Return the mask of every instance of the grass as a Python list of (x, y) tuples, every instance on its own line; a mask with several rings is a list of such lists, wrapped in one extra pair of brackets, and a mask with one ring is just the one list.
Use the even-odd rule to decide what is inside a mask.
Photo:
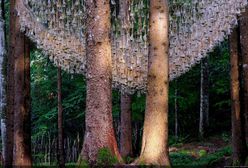
[(227, 146), (213, 153), (211, 153), (207, 154), (206, 151), (204, 153), (202, 149), (198, 152), (198, 156), (196, 158), (196, 154), (195, 151), (185, 150), (183, 150), (175, 152), (170, 153), (170, 155), (171, 161), (173, 166), (180, 167), (210, 167), (215, 164), (222, 159), (231, 155), (231, 148), (228, 146)]

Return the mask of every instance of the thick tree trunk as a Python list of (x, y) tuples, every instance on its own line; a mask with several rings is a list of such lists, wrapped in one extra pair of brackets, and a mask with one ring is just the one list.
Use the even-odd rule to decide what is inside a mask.
[(242, 120), (242, 115), (240, 105), (240, 92), (239, 71), (239, 41), (238, 34), (239, 36), (237, 29), (235, 29), (230, 37), (230, 47), (231, 75), (231, 90), (232, 110), (232, 138), (233, 158), (233, 164), (236, 165), (240, 165), (244, 164), (245, 158), (247, 153), (247, 149), (245, 141), (245, 138), (242, 129), (243, 124), (242, 123), (241, 118)]
[(61, 67), (58, 67), (57, 79), (58, 97), (58, 159), (59, 167), (61, 168), (65, 167), (65, 163), (64, 154), (65, 154), (64, 149), (64, 143), (63, 126), (63, 115), (62, 98), (62, 80), (61, 71)]
[(244, 113), (245, 118), (245, 122), (246, 136), (248, 136), (248, 32), (247, 28), (248, 24), (248, 7), (246, 7), (246, 11), (240, 16), (240, 41), (241, 47), (242, 63), (241, 61), (242, 67), (242, 71), (243, 85), (242, 89), (243, 93), (242, 105)]
[[(15, 60), (14, 67), (14, 71), (15, 85), (14, 89), (15, 93), (14, 106), (14, 140), (13, 161), (14, 165), (19, 166), (31, 166), (31, 126), (30, 122), (31, 118), (30, 111), (31, 113), (30, 84), (30, 53), (29, 40), (25, 37), (24, 33), (20, 32), (20, 28), (19, 19), (15, 11), (12, 18), (14, 22), (14, 30), (13, 35), (15, 40), (14, 44), (11, 42)], [(14, 8), (18, 6), (18, 1), (11, 0), (11, 3), (15, 3)]]
[(132, 123), (131, 112), (132, 100), (132, 96), (127, 94), (121, 94), (121, 122), (120, 139), (120, 152), (122, 157), (132, 156)]
[(208, 57), (201, 61), (201, 83), (200, 100), (200, 112), (199, 129), (199, 134), (200, 138), (203, 138), (206, 132), (206, 130), (209, 124), (209, 89), (209, 70), (208, 61)]
[(148, 86), (147, 90), (146, 107), (144, 126), (141, 154), (137, 162), (142, 163), (148, 165), (163, 165), (168, 166), (170, 165), (168, 151), (168, 89), (169, 85), (168, 72), (169, 72), (168, 57), (169, 42), (168, 35), (169, 25), (168, 12), (169, 14), (168, 4), (167, 0), (150, 0), (150, 19), (149, 23), (150, 28), (149, 37), (150, 42), (149, 51)]
[(110, 31), (110, 4), (109, 0), (86, 0), (87, 16), (86, 36), (87, 62), (87, 85), (86, 112), (85, 119), (86, 129), (83, 146), (82, 153), (83, 158), (94, 164), (97, 158), (97, 154), (101, 148), (107, 148), (119, 159), (121, 158), (118, 149), (113, 127), (112, 110), (112, 65), (111, 54)]
[(6, 48), (5, 43), (6, 45), (5, 30), (5, 21), (4, 12), (5, 14), (4, 5), (4, 0), (1, 0), (0, 3), (0, 104), (1, 122), (1, 129), (2, 147), (3, 164), (6, 168), (7, 152), (8, 154), (7, 147), (6, 149), (8, 138), (7, 140), (6, 133), (6, 69), (5, 71), (6, 65)]

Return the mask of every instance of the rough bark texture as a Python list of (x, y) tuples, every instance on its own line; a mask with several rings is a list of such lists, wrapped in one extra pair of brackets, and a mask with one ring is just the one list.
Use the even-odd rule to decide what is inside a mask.
[[(14, 59), (15, 57), (14, 66), (14, 71), (15, 85), (14, 89), (15, 93), (14, 106), (14, 139), (13, 160), (13, 164), (17, 166), (31, 166), (31, 126), (30, 122), (31, 118), (30, 111), (31, 113), (30, 90), (30, 55), (29, 40), (25, 37), (24, 33), (20, 32), (20, 28), (19, 19), (15, 11), (13, 18), (14, 22), (14, 30), (13, 35), (16, 43), (12, 46), (14, 51)], [(15, 8), (18, 7), (18, 2), (20, 3), (20, 1), (11, 1), (11, 2), (15, 3)]]
[(137, 162), (142, 163), (148, 165), (163, 165), (168, 166), (170, 165), (168, 153), (168, 88), (169, 84), (168, 75), (168, 50), (169, 46), (168, 31), (169, 27), (168, 12), (168, 4), (167, 0), (150, 0), (150, 19), (149, 23), (150, 29), (149, 36), (150, 44), (149, 48), (148, 79), (148, 84), (146, 102), (146, 108), (143, 134), (141, 154)]
[(200, 112), (199, 129), (199, 134), (200, 138), (203, 138), (206, 132), (207, 128), (209, 124), (209, 70), (208, 61), (208, 57), (201, 61), (201, 82), (200, 99)]
[(10, 31), (10, 39), (8, 55), (7, 62), (7, 74), (6, 93), (6, 100), (7, 98), (6, 107), (6, 137), (7, 141), (6, 148), (6, 154), (3, 154), (7, 157), (4, 161), (4, 166), (11, 166), (13, 163), (13, 140), (14, 136), (13, 134), (14, 106), (14, 94), (15, 96), (14, 87), (15, 80), (14, 75), (14, 62), (15, 58), (14, 58), (15, 38), (14, 34), (15, 30), (15, 18), (14, 20), (15, 14), (15, 9), (14, 11), (15, 5), (15, 0), (11, 0), (10, 3), (10, 19), (10, 28), (9, 33)]
[(110, 31), (110, 4), (109, 0), (86, 0), (87, 15), (86, 32), (87, 66), (87, 90), (85, 123), (86, 125), (86, 129), (83, 146), (82, 153), (83, 158), (94, 164), (97, 158), (97, 154), (101, 148), (107, 148), (119, 159), (121, 158), (118, 149), (113, 127), (112, 110), (112, 88), (111, 84), (112, 78), (111, 54)]
[(240, 41), (241, 47), (242, 63), (242, 71), (243, 85), (242, 89), (243, 93), (242, 105), (244, 114), (245, 118), (246, 136), (248, 135), (248, 28), (247, 30), (248, 22), (248, 7), (246, 7), (246, 9), (244, 13), (240, 16)]
[(58, 97), (58, 163), (60, 168), (61, 168), (65, 167), (65, 163), (64, 154), (65, 154), (64, 149), (64, 144), (63, 127), (63, 115), (62, 98), (62, 80), (61, 71), (61, 67), (58, 67), (57, 79)]
[(122, 157), (132, 156), (132, 123), (131, 112), (132, 100), (132, 96), (127, 94), (122, 94), (121, 97), (121, 121), (120, 138), (120, 152)]
[(246, 149), (247, 149), (242, 129), (242, 120), (241, 122), (242, 115), (240, 105), (240, 92), (239, 71), (239, 41), (238, 34), (239, 36), (237, 29), (235, 29), (230, 37), (230, 48), (231, 76), (231, 90), (232, 110), (232, 139), (233, 157), (233, 161), (234, 165), (241, 165), (244, 163), (246, 155)]
[(5, 19), (4, 12), (5, 14), (4, 5), (4, 0), (1, 0), (0, 3), (0, 104), (1, 122), (1, 129), (2, 147), (2, 154), (3, 162), (2, 160), (3, 165), (7, 164), (5, 162), (7, 159), (7, 154), (8, 152), (6, 147), (7, 143), (6, 130), (6, 69), (5, 71), (6, 65), (6, 48), (5, 43), (6, 45), (5, 28)]
[(126, 47), (130, 47), (128, 43), (127, 45), (127, 41), (130, 41), (130, 39), (126, 39), (131, 37), (129, 37), (130, 33), (130, 12), (129, 8), (131, 0), (121, 0), (120, 2), (119, 0), (120, 7), (119, 5), (120, 10), (119, 15), (121, 22), (121, 35), (123, 38), (123, 40), (122, 40), (124, 48)]

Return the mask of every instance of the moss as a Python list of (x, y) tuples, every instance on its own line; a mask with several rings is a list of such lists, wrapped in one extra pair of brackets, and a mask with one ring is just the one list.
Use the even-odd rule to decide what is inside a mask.
[(118, 163), (118, 160), (116, 156), (114, 156), (108, 148), (103, 148), (99, 150), (97, 157), (97, 166), (109, 166), (114, 165)]

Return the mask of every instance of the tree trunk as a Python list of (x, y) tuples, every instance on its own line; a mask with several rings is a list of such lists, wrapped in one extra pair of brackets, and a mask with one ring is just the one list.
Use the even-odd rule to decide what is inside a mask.
[(245, 122), (246, 136), (248, 136), (248, 98), (248, 32), (247, 28), (248, 24), (248, 7), (246, 7), (246, 11), (240, 16), (240, 41), (241, 47), (242, 63), (242, 71), (243, 85), (242, 89), (243, 93), (242, 105), (244, 114), (245, 118)]
[(62, 80), (61, 71), (61, 67), (58, 67), (57, 79), (58, 83), (57, 82), (58, 92), (58, 124), (58, 160), (59, 166), (60, 168), (64, 168), (65, 166), (65, 162), (64, 153), (65, 155), (64, 148), (64, 143), (63, 126), (63, 115), (62, 98)]
[(174, 100), (174, 104), (175, 110), (174, 108), (175, 112), (175, 136), (177, 141), (178, 139), (178, 97), (177, 99), (178, 95), (177, 80), (176, 82), (175, 93), (174, 97), (175, 96)]
[(230, 47), (231, 75), (231, 90), (232, 110), (232, 138), (233, 158), (233, 164), (236, 165), (240, 165), (244, 164), (245, 158), (247, 153), (247, 149), (245, 141), (245, 138), (242, 129), (242, 125), (243, 125), (241, 120), (242, 116), (240, 105), (240, 92), (239, 71), (239, 43), (238, 32), (236, 28), (231, 35), (230, 38)]
[(150, 0), (150, 18), (149, 25), (150, 29), (149, 36), (150, 44), (149, 48), (148, 79), (148, 84), (146, 102), (146, 108), (143, 134), (141, 154), (137, 162), (142, 163), (148, 165), (161, 165), (168, 166), (170, 165), (168, 151), (168, 91), (169, 83), (168, 74), (169, 70), (168, 59), (169, 42), (168, 35), (169, 25), (168, 12), (169, 14), (168, 4), (167, 0)]
[(5, 43), (6, 45), (5, 28), (5, 19), (4, 12), (5, 14), (4, 5), (4, 0), (1, 0), (0, 3), (0, 103), (1, 121), (1, 129), (2, 147), (3, 164), (6, 168), (7, 153), (8, 153), (6, 146), (7, 148), (7, 144), (8, 140), (6, 134), (6, 68), (6, 48)]
[[(120, 152), (122, 157), (132, 156), (132, 121), (131, 114), (132, 96), (124, 93), (122, 93), (121, 96), (121, 120), (120, 139)], [(126, 57), (128, 56), (125, 54), (130, 54), (126, 52), (130, 47), (128, 41), (130, 41), (130, 12), (129, 8), (131, 0), (123, 0), (119, 2), (120, 4), (120, 10), (121, 30), (122, 41), (124, 48), (123, 52), (125, 58)]]
[[(24, 34), (20, 31), (20, 27), (19, 18), (15, 11), (12, 18), (14, 22), (14, 31), (12, 35), (14, 36), (14, 46), (12, 41), (11, 42), (15, 60), (14, 63), (14, 73), (15, 85), (14, 89), (15, 93), (14, 106), (14, 140), (13, 161), (14, 165), (23, 166), (31, 166), (31, 126), (30, 122), (31, 118), (30, 112), (31, 114), (30, 83), (30, 54), (29, 39), (26, 38)], [(18, 1), (11, 0), (11, 3), (14, 3), (14, 8), (18, 7)]]
[(209, 72), (208, 57), (201, 61), (201, 83), (200, 100), (200, 112), (199, 129), (199, 134), (200, 138), (203, 138), (206, 132), (206, 130), (209, 124), (209, 89)]
[(15, 14), (15, 9), (14, 11), (15, 5), (15, 0), (11, 0), (10, 3), (10, 19), (10, 28), (9, 33), (10, 31), (10, 39), (8, 55), (7, 62), (7, 74), (6, 93), (6, 100), (7, 98), (6, 107), (6, 137), (7, 141), (6, 148), (6, 153), (4, 153), (5, 160), (4, 161), (4, 165), (5, 167), (10, 166), (13, 164), (13, 146), (14, 136), (13, 132), (14, 122), (13, 123), (14, 117), (14, 94), (15, 96), (14, 87), (15, 82), (14, 73), (14, 63), (15, 57), (14, 53), (15, 43), (15, 34), (14, 36), (15, 28), (15, 18), (14, 20)]
[(84, 142), (83, 146), (82, 153), (83, 158), (87, 160), (93, 164), (96, 162), (98, 152), (102, 148), (107, 148), (119, 159), (121, 159), (118, 149), (116, 140), (114, 132), (112, 114), (112, 65), (111, 54), (110, 31), (110, 4), (109, 0), (86, 0), (87, 16), (86, 36), (87, 70), (87, 90), (85, 122), (86, 126), (86, 130), (84, 138)]
[(121, 94), (121, 122), (120, 139), (120, 152), (122, 157), (132, 156), (132, 121), (131, 112), (132, 100), (132, 96), (127, 94)]
[[(244, 134), (245, 139), (247, 138), (248, 134), (248, 93), (248, 32), (247, 28), (248, 24), (248, 7), (246, 7), (246, 9), (244, 13), (243, 12), (240, 18), (240, 39), (241, 49), (241, 53), (242, 77), (243, 80), (242, 83), (243, 84), (242, 89), (242, 98), (244, 99), (241, 99), (242, 103), (241, 109), (243, 109), (242, 112), (244, 117), (242, 117), (242, 122), (244, 126), (243, 129), (245, 136)], [(248, 160), (247, 154), (248, 156), (248, 151), (246, 147), (246, 160)]]

